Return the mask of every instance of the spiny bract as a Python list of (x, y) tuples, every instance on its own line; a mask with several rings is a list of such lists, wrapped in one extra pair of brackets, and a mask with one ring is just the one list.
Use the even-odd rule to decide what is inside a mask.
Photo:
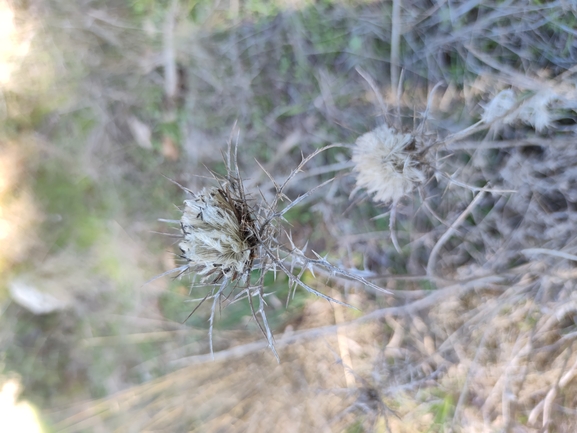
[(217, 274), (213, 282), (219, 282), (223, 277), (232, 280), (247, 274), (251, 266), (252, 245), (250, 241), (252, 233), (246, 229), (243, 219), (247, 215), (242, 215), (227, 191), (221, 188), (212, 188), (208, 190), (204, 189), (195, 195), (193, 199), (184, 201), (184, 211), (181, 220), (181, 227), (183, 234), (183, 239), (179, 244), (182, 255), (189, 263), (189, 268), (194, 270), (198, 275), (209, 276)]

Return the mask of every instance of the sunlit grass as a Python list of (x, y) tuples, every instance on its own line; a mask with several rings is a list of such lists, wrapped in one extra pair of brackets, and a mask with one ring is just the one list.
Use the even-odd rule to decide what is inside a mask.
[(17, 70), (18, 65), (27, 54), (30, 47), (30, 40), (23, 28), (18, 28), (16, 22), (16, 16), (14, 11), (7, 0), (0, 0), (0, 89), (9, 87), (12, 75)]
[(5, 141), (0, 150), (0, 274), (7, 271), (10, 266), (23, 262), (26, 258), (29, 249), (35, 241), (34, 229), (33, 224), (39, 221), (40, 217), (39, 212), (29, 189), (23, 181), (25, 177), (24, 168), (25, 143), (13, 143)]
[(2, 385), (0, 389), (0, 425), (4, 433), (42, 433), (43, 431), (35, 408), (26, 401), (19, 401), (18, 398), (22, 388), (18, 379), (14, 378), (5, 378), (0, 375), (0, 382)]

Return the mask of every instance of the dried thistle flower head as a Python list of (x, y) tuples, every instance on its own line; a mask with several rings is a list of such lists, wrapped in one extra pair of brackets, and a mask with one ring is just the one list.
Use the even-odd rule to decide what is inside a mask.
[(560, 99), (556, 93), (548, 89), (546, 89), (537, 93), (526, 101), (515, 111), (514, 116), (507, 116), (510, 123), (517, 119), (534, 127), (536, 131), (540, 132), (545, 128), (550, 126), (553, 120), (550, 105), (555, 101)]
[(193, 199), (184, 201), (184, 211), (180, 222), (183, 235), (183, 240), (178, 244), (183, 256), (189, 263), (189, 268), (205, 278), (215, 276), (211, 281), (216, 283), (225, 278), (232, 280), (248, 275), (252, 264), (255, 244), (251, 225), (252, 219), (248, 210), (243, 208), (242, 203), (236, 200), (233, 193), (234, 189), (227, 184), (222, 188), (211, 188), (194, 195)]
[[(269, 346), (277, 358), (273, 335), (266, 316), (266, 298), (265, 276), (269, 273), (283, 272), (287, 276), (290, 289), (294, 291), (298, 287), (329, 301), (348, 306), (345, 302), (332, 298), (314, 289), (303, 281), (304, 272), (319, 270), (336, 278), (356, 281), (377, 291), (390, 293), (354, 272), (334, 266), (316, 253), (314, 258), (308, 257), (303, 250), (295, 246), (291, 236), (283, 227), (284, 214), (332, 180), (326, 181), (291, 201), (285, 193), (288, 184), (311, 158), (335, 145), (318, 150), (302, 160), (282, 184), (273, 183), (277, 193), (269, 203), (264, 199), (250, 203), (240, 176), (236, 159), (236, 148), (229, 147), (228, 158), (226, 162), (227, 176), (214, 175), (218, 186), (196, 193), (178, 184), (184, 190), (193, 197), (185, 202), (181, 220), (160, 220), (180, 225), (180, 257), (185, 260), (184, 264), (157, 277), (178, 273), (178, 277), (189, 272), (200, 276), (201, 288), (210, 290), (190, 315), (206, 300), (212, 300), (209, 334), (210, 348), (212, 353), (212, 330), (218, 304), (246, 299), (256, 323), (267, 339)], [(291, 202), (281, 209), (278, 203), (284, 200)]]
[(484, 110), (482, 117), (482, 122), (489, 124), (502, 118), (516, 105), (516, 97), (514, 91), (509, 89), (500, 92), (487, 104), (483, 106)]
[(374, 130), (363, 135), (357, 139), (352, 159), (355, 164), (354, 170), (357, 171), (357, 189), (365, 188), (369, 194), (374, 194), (374, 200), (386, 203), (395, 202), (412, 191), (416, 184), (421, 183), (425, 180), (424, 174), (418, 167), (418, 163), (407, 149), (414, 141), (414, 137), (410, 134), (397, 133), (386, 125), (382, 125)]
[(545, 89), (540, 91), (528, 98), (519, 106), (513, 110), (517, 103), (515, 92), (511, 88), (500, 92), (485, 106), (481, 121), (487, 124), (490, 124), (496, 121), (501, 121), (506, 124), (513, 124), (519, 121), (532, 126), (536, 131), (540, 132), (544, 129), (550, 126), (554, 118), (551, 105), (563, 99), (558, 94), (550, 89)]

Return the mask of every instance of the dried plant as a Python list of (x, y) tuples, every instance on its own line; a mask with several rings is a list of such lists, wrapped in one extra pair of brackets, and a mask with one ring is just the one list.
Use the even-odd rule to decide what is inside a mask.
[[(298, 287), (334, 303), (351, 306), (318, 291), (303, 281), (304, 273), (309, 270), (314, 276), (316, 270), (335, 278), (357, 281), (368, 288), (385, 293), (389, 292), (365, 279), (357, 272), (336, 266), (313, 251), (314, 259), (305, 255), (306, 247), (299, 248), (294, 244), (291, 234), (283, 226), (285, 213), (334, 179), (327, 180), (291, 201), (285, 194), (288, 183), (303, 169), (304, 165), (321, 152), (338, 145), (328, 146), (318, 150), (302, 160), (281, 185), (277, 184), (265, 170), (273, 184), (275, 191), (274, 197), (269, 204), (261, 193), (257, 199), (246, 193), (236, 158), (238, 145), (229, 144), (225, 176), (213, 175), (218, 186), (196, 193), (180, 185), (193, 198), (184, 201), (183, 215), (180, 221), (160, 220), (179, 224), (182, 238), (179, 245), (181, 251), (180, 258), (186, 263), (161, 275), (191, 273), (199, 277), (195, 285), (212, 287), (189, 316), (206, 300), (212, 300), (209, 335), (211, 353), (214, 318), (217, 306), (225, 301), (234, 302), (245, 299), (249, 303), (253, 317), (267, 340), (269, 346), (277, 358), (273, 334), (268, 322), (265, 309), (266, 297), (265, 275), (270, 272), (276, 274), (279, 270), (288, 276), (290, 289), (294, 291)], [(288, 202), (287, 206), (281, 207), (281, 202)]]
[(496, 124), (498, 126), (505, 124), (514, 125), (520, 122), (529, 125), (534, 128), (538, 133), (550, 127), (555, 119), (554, 106), (558, 102), (563, 107), (563, 98), (555, 91), (549, 88), (545, 88), (524, 99), (519, 98), (513, 89), (507, 89), (500, 92), (490, 100), (490, 102), (483, 106), (484, 111), (482, 115), (481, 123), (488, 125)]
[(404, 196), (408, 194), (419, 184), (425, 181), (425, 176), (414, 154), (409, 151), (414, 150), (415, 140), (411, 134), (398, 133), (386, 125), (382, 125), (374, 130), (363, 135), (357, 139), (352, 159), (355, 164), (354, 169), (357, 173), (357, 189), (364, 188), (370, 194), (374, 194), (374, 200), (385, 203), (396, 202)]
[(516, 104), (517, 100), (514, 91), (511, 89), (507, 89), (500, 92), (487, 104), (483, 106), (484, 110), (482, 117), (482, 123), (490, 124), (504, 117)]
[(553, 119), (551, 108), (552, 103), (560, 99), (556, 93), (548, 89), (540, 91), (528, 99), (510, 116), (506, 119), (508, 123), (512, 123), (516, 120), (520, 120), (524, 123), (531, 125), (536, 131), (541, 132), (546, 128), (551, 126)]
[[(358, 188), (368, 192), (377, 203), (390, 205), (391, 236), (395, 244), (394, 207), (408, 205), (403, 217), (403, 255), (394, 255), (381, 225), (365, 220), (367, 205), (342, 217), (348, 194), (335, 187), (322, 216), (342, 235), (338, 248), (372, 267), (371, 277), (395, 291), (396, 299), (364, 298), (366, 315), (341, 320), (331, 314), (320, 323), (319, 311), (307, 308), (294, 332), (289, 330), (275, 346), (289, 362), (272, 369), (262, 348), (275, 345), (264, 313), (269, 289), (262, 278), (267, 272), (286, 272), (293, 289), (307, 281), (320, 297), (330, 290), (304, 276), (310, 271), (353, 278), (359, 274), (341, 269), (293, 244), (283, 219), (287, 211), (315, 194), (306, 182), (299, 183), (303, 196), (292, 195), (287, 185), (306, 160), (283, 183), (275, 184), (288, 152), (316, 144), (317, 140), (338, 140), (347, 136), (345, 130), (369, 131), (367, 97), (349, 77), (349, 64), (362, 65), (376, 75), (382, 70), (382, 49), (389, 45), (378, 4), (371, 2), (367, 8), (313, 7), (329, 25), (345, 35), (346, 43), (361, 41), (360, 51), (339, 50), (333, 65), (325, 46), (313, 48), (307, 9), (280, 14), (270, 26), (253, 27), (243, 16), (230, 35), (219, 32), (212, 45), (210, 30), (191, 35), (192, 50), (179, 51), (166, 25), (164, 66), (166, 99), (175, 97), (175, 51), (208, 61), (183, 61), (191, 78), (187, 107), (195, 106), (194, 121), (183, 128), (189, 144), (208, 118), (224, 125), (233, 116), (247, 122), (262, 115), (261, 96), (267, 95), (266, 107), (276, 107), (262, 124), (275, 133), (262, 142), (273, 143), (288, 130), (292, 136), (266, 150), (274, 155), (268, 165), (275, 198), (263, 197), (242, 180), (232, 151), (226, 173), (204, 189), (190, 191), (178, 221), (182, 265), (173, 272), (194, 274), (210, 311), (211, 329), (217, 307), (232, 302), (248, 303), (267, 340), (246, 344), (230, 341), (230, 347), (214, 354), (217, 361), (200, 367), (212, 357), (177, 342), (179, 349), (162, 355), (140, 371), (155, 374), (150, 365), (185, 367), (96, 404), (88, 422), (100, 416), (109, 424), (116, 416), (116, 430), (266, 431), (279, 424), (299, 431), (359, 430), (362, 426), (340, 427), (361, 417), (384, 430), (385, 404), (399, 411), (402, 421), (390, 416), (391, 431), (426, 431), (446, 429), (520, 431), (526, 420), (535, 429), (551, 424), (554, 431), (574, 431), (574, 425), (563, 430), (559, 420), (574, 418), (576, 372), (574, 275), (576, 212), (574, 122), (555, 123), (567, 94), (561, 88), (575, 72), (575, 39), (554, 29), (571, 21), (570, 11), (553, 5), (529, 7), (521, 1), (500, 9), (497, 3), (478, 5), (468, 14), (449, 5), (403, 4), (395, 0), (396, 16), (391, 58), (392, 80), (411, 93), (393, 110), (383, 110), (385, 125), (359, 138), (353, 155)], [(448, 87), (427, 124), (417, 109), (412, 128), (408, 106), (426, 95), (425, 78), (434, 83), (444, 79)], [(341, 384), (356, 390), (356, 398), (340, 424), (327, 427), (323, 419), (343, 406), (344, 398), (329, 399), (329, 390)], [(343, 365), (369, 378), (369, 386), (351, 383), (323, 349), (332, 344)], [(324, 174), (345, 168), (342, 161), (328, 157), (313, 170)], [(298, 58), (298, 76), (281, 73), (274, 67), (288, 58)], [(492, 95), (471, 127), (469, 114), (480, 94)], [(519, 191), (513, 195), (498, 196), (487, 185)], [(551, 84), (541, 77), (571, 67)], [(403, 87), (399, 67), (406, 65), (410, 81)], [(255, 123), (246, 130), (261, 139), (262, 129)], [(290, 382), (278, 372), (292, 368)], [(548, 138), (535, 136), (531, 129), (548, 132)], [(559, 46), (567, 47), (568, 56), (559, 56)], [(71, 419), (71, 429), (87, 429)], [(466, 74), (454, 82), (456, 70)], [(479, 74), (472, 87), (468, 78)], [(558, 66), (547, 63), (556, 57)], [(293, 115), (300, 106), (305, 112)]]
[(234, 190), (235, 183), (228, 182), (223, 184), (221, 188), (212, 188), (193, 195), (194, 199), (184, 201), (185, 206), (181, 222), (181, 228), (184, 238), (179, 244), (183, 259), (187, 260), (189, 269), (204, 277), (206, 282), (218, 283), (226, 279), (233, 281), (240, 277), (246, 277), (252, 266), (256, 241), (253, 221), (246, 203), (235, 197)]

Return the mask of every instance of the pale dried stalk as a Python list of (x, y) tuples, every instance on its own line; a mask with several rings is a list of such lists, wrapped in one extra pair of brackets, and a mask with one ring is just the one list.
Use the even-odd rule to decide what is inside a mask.
[(437, 242), (431, 252), (427, 265), (426, 272), (429, 277), (434, 277), (435, 274), (434, 269), (436, 265), (438, 255), (441, 249), (445, 243), (454, 233), (457, 227), (463, 222), (485, 195), (485, 191), (480, 191), (477, 195), (473, 200), (455, 221), (451, 225), (445, 233), (441, 237)]
[(357, 66), (355, 69), (363, 78), (368, 83), (376, 97), (380, 107), (385, 120), (388, 124), (388, 113), (387, 106), (384, 101), (380, 92), (375, 82), (371, 76), (365, 71), (361, 68)]
[[(399, 79), (400, 57), (400, 48), (401, 26), (401, 0), (393, 0), (392, 14), (391, 19), (392, 23), (391, 30), (391, 64), (390, 68), (391, 80), (391, 88), (395, 90), (400, 81)], [(397, 99), (397, 105), (399, 102)]]
[(544, 399), (542, 400), (532, 409), (528, 418), (528, 423), (531, 425), (535, 425), (539, 416), (543, 411), (543, 420), (542, 425), (545, 429), (549, 425), (552, 409), (552, 405), (559, 391), (566, 387), (577, 375), (577, 359), (570, 369), (560, 378), (559, 383), (551, 387)]
[(166, 14), (163, 30), (163, 53), (164, 81), (164, 93), (169, 106), (167, 115), (171, 121), (175, 115), (175, 102), (178, 82), (175, 51), (174, 40), (174, 30), (176, 18), (178, 10), (178, 0), (172, 0)]

